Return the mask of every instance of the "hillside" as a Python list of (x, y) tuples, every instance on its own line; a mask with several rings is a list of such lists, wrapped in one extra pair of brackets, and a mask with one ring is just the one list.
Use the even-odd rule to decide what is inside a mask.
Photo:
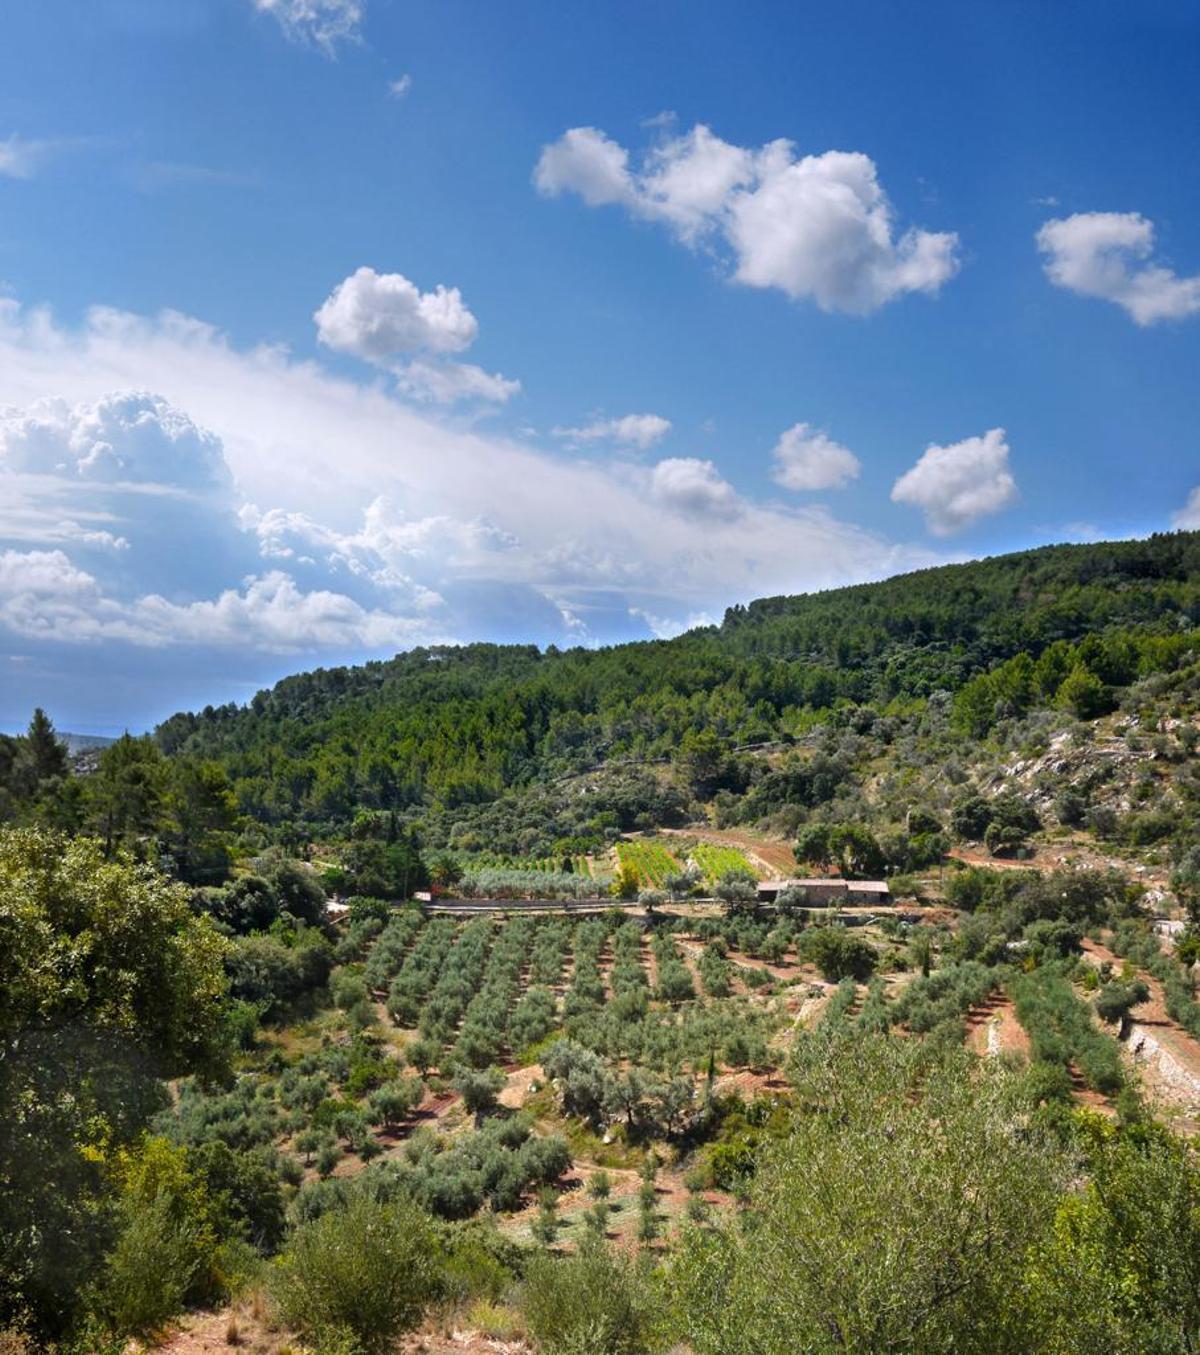
[[(1150, 846), (1176, 835), (1180, 804), (1195, 792), (1189, 778), (1200, 616), (1200, 533), (1179, 533), (1141, 541), (1051, 547), (814, 595), (765, 599), (729, 611), (721, 624), (665, 641), (566, 651), (480, 645), (409, 652), (387, 661), (290, 677), (243, 707), (228, 706), (172, 717), (155, 734), (167, 756), (217, 759), (228, 773), (241, 810), (282, 841), (340, 837), (364, 810), (415, 828), (428, 849), (532, 859), (609, 853), (619, 833), (700, 823), (746, 827), (790, 839), (804, 822), (866, 821), (895, 836), (915, 802), (945, 817), (969, 789), (995, 790), (1016, 763), (1039, 808), (1038, 823), (1119, 844)], [(904, 871), (918, 864), (899, 849), (875, 867)]]
[[(471, 645), (288, 679), (247, 706), (173, 717), (152, 738), (123, 738), (74, 765), (44, 711), (0, 747), (1, 1036), (0, 1111), (22, 1131), (0, 1137), (0, 1326), (21, 1329), (14, 1349), (119, 1350), (128, 1335), (170, 1351), (453, 1352), (736, 1352), (852, 1350), (1192, 1349), (1200, 1321), (1189, 1269), (1200, 1245), (1195, 1135), (1200, 1125), (1200, 769), (1197, 536), (1051, 549), (811, 597), (763, 600), (678, 640), (565, 653)], [(762, 902), (754, 881), (794, 873), (887, 879), (896, 907), (847, 892), (827, 908), (793, 889)], [(746, 1341), (731, 1345), (729, 1310), (747, 1314)]]

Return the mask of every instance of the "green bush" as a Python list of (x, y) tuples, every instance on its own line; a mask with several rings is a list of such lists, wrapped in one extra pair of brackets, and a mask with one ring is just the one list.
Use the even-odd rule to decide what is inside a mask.
[(668, 1339), (661, 1318), (662, 1304), (649, 1266), (609, 1250), (600, 1240), (588, 1238), (573, 1257), (559, 1258), (541, 1255), (529, 1263), (523, 1297), (523, 1312), (528, 1330), (542, 1355), (646, 1355), (665, 1348)]
[(204, 1219), (178, 1212), (177, 1202), (164, 1194), (149, 1200), (131, 1201), (125, 1208), (122, 1228), (107, 1263), (98, 1306), (113, 1330), (122, 1333), (152, 1332), (181, 1310), (191, 1291), (202, 1282), (214, 1250), (214, 1241)]
[(374, 1355), (387, 1349), (396, 1336), (415, 1327), (439, 1289), (436, 1237), (429, 1219), (414, 1206), (404, 1203), (381, 1204), (359, 1195), (343, 1209), (335, 1209), (298, 1228), (271, 1281), (271, 1290), (283, 1322), (317, 1343), (340, 1341), (363, 1355)]
[(876, 957), (874, 949), (864, 940), (839, 927), (814, 927), (803, 933), (797, 947), (800, 957), (817, 965), (826, 981), (836, 981), (849, 977), (865, 981), (873, 970)]

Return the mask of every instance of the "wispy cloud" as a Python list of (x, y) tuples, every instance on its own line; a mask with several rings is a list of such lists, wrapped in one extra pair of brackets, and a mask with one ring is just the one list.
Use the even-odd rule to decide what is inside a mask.
[(361, 42), (361, 27), (365, 6), (362, 0), (252, 0), (255, 9), (274, 18), (290, 40), (315, 46), (327, 56), (334, 57), (339, 44)]
[(657, 414), (641, 413), (606, 419), (597, 418), (585, 425), (576, 427), (555, 427), (551, 433), (571, 446), (599, 442), (645, 451), (663, 438), (672, 428), (671, 421)]
[(204, 187), (246, 189), (261, 187), (259, 174), (218, 168), (194, 163), (170, 161), (152, 161), (135, 165), (130, 171), (130, 180), (140, 191), (151, 192), (176, 188)]
[(0, 140), (0, 176), (18, 179), (31, 179), (52, 159), (59, 155), (97, 144), (97, 138), (80, 136), (74, 137), (52, 137), (30, 138), (14, 133)]

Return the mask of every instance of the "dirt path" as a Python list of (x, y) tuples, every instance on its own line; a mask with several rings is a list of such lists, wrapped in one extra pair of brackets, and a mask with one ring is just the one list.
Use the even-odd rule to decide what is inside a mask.
[(1011, 1001), (1002, 994), (993, 992), (988, 1001), (972, 1009), (966, 1020), (968, 1046), (977, 1052), (993, 1058), (1008, 1053), (1028, 1056), (1030, 1047), (1027, 1034), (1018, 1021)]
[(704, 949), (703, 943), (693, 940), (687, 940), (680, 936), (674, 937), (676, 951), (691, 976), (697, 997), (706, 995), (706, 989), (698, 967), (698, 956)]
[(544, 1071), (539, 1064), (533, 1064), (526, 1067), (515, 1069), (508, 1074), (508, 1082), (497, 1098), (500, 1105), (519, 1110), (524, 1106), (526, 1098), (531, 1093), (533, 1082), (542, 1083), (545, 1079)]
[(640, 945), (640, 956), (642, 965), (647, 977), (651, 994), (658, 988), (658, 971), (657, 960), (652, 947), (649, 942), (647, 933), (643, 933)]
[(1001, 870), (1038, 870), (1044, 864), (1040, 857), (1035, 865), (1033, 859), (1027, 860), (994, 857), (983, 848), (972, 849), (968, 848), (954, 848), (947, 851), (947, 856), (970, 866)]
[[(289, 1355), (305, 1355), (309, 1348), (300, 1344), (295, 1337), (274, 1324), (261, 1300), (255, 1298), (212, 1312), (196, 1313), (183, 1320), (164, 1340), (151, 1348), (162, 1355)], [(532, 1348), (520, 1340), (498, 1340), (482, 1336), (475, 1331), (460, 1329), (452, 1315), (445, 1321), (430, 1320), (421, 1330), (403, 1338), (396, 1348), (397, 1355), (526, 1355)], [(146, 1348), (135, 1344), (129, 1348), (131, 1353)]]
[(1163, 889), (1167, 882), (1167, 872), (1161, 867), (1121, 859), (1103, 850), (1093, 841), (1081, 837), (1031, 843), (1034, 855), (1026, 860), (993, 857), (984, 847), (956, 847), (948, 851), (947, 855), (967, 865), (999, 870), (1030, 869), (1041, 871), (1085, 868), (1099, 870), (1115, 869), (1136, 876), (1136, 881), (1141, 887)]
[[(1150, 1001), (1136, 1008), (1125, 1046), (1128, 1054), (1140, 1071), (1148, 1090), (1153, 1096), (1170, 1105), (1182, 1116), (1186, 1127), (1200, 1130), (1200, 1042), (1171, 1019), (1167, 1012), (1164, 992), (1160, 982), (1149, 973), (1138, 971), (1151, 991)], [(1082, 943), (1085, 958), (1098, 967), (1107, 961), (1118, 974), (1125, 962), (1102, 944), (1086, 938)]]

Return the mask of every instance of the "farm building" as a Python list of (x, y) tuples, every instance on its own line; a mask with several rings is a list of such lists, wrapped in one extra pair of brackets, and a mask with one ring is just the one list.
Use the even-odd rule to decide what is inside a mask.
[(803, 893), (805, 903), (811, 906), (846, 904), (850, 906), (874, 906), (890, 904), (891, 898), (888, 883), (878, 881), (850, 881), (839, 878), (781, 878), (760, 881), (758, 885), (758, 898), (760, 902), (774, 902), (785, 890), (796, 890)]

